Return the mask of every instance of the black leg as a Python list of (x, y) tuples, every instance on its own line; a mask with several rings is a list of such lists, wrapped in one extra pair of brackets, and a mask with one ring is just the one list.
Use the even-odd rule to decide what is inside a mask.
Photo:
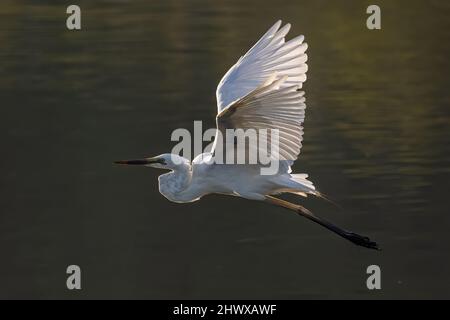
[(310, 211), (300, 205), (294, 204), (290, 202), (277, 198), (270, 196), (266, 196), (268, 202), (294, 211), (298, 214), (304, 217), (321, 225), (331, 231), (348, 240), (357, 245), (376, 250), (381, 250), (376, 242), (372, 241), (367, 237), (342, 229), (330, 222), (326, 220), (320, 218), (311, 213)]

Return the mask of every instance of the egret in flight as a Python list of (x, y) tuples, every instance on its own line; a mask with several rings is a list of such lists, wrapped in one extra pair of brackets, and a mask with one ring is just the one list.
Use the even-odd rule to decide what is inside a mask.
[[(175, 154), (167, 154), (141, 159), (116, 161), (117, 164), (136, 165), (170, 170), (159, 176), (159, 192), (171, 201), (180, 203), (193, 202), (208, 194), (220, 194), (236, 196), (251, 200), (262, 201), (291, 210), (304, 217), (317, 223), (357, 245), (378, 250), (377, 244), (368, 238), (341, 228), (317, 216), (302, 206), (276, 197), (284, 192), (306, 197), (308, 194), (322, 197), (306, 174), (292, 173), (291, 166), (300, 154), (306, 105), (302, 85), (306, 80), (307, 65), (306, 44), (302, 35), (285, 42), (285, 37), (290, 29), (290, 23), (281, 27), (281, 21), (277, 21), (252, 48), (233, 65), (220, 81), (216, 93), (218, 112), (216, 119), (217, 129), (214, 143), (211, 152), (198, 155), (192, 161)], [(227, 129), (259, 129), (277, 130), (279, 138), (277, 151), (279, 155), (278, 170), (276, 174), (268, 175), (261, 174), (261, 164), (225, 164), (212, 161), (218, 150), (228, 152), (230, 148), (236, 148), (236, 142), (217, 143), (218, 137), (224, 136)]]

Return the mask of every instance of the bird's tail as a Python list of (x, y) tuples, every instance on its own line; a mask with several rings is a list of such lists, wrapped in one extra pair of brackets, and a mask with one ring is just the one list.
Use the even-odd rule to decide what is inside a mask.
[(317, 190), (316, 189), (314, 185), (311, 181), (306, 178), (308, 178), (308, 174), (290, 174), (292, 181), (293, 179), (296, 183), (301, 184), (301, 188), (300, 190), (292, 189), (288, 191), (290, 193), (300, 195), (306, 197), (308, 193), (318, 197), (323, 199), (337, 207), (340, 208), (341, 206), (327, 196)]
[(303, 192), (303, 188), (306, 193), (311, 193), (312, 195), (315, 190), (315, 188), (313, 184), (310, 180), (306, 179), (308, 178), (308, 174), (290, 174), (291, 179), (295, 181), (296, 183), (301, 184), (302, 188), (301, 192), (302, 190)]

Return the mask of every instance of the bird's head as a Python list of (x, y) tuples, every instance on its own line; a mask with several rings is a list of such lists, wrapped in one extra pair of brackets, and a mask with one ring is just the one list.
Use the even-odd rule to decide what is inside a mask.
[(175, 154), (162, 154), (157, 156), (153, 157), (138, 159), (126, 160), (122, 160), (116, 161), (113, 163), (124, 165), (137, 165), (156, 168), (173, 170), (182, 165), (188, 160), (184, 158)]

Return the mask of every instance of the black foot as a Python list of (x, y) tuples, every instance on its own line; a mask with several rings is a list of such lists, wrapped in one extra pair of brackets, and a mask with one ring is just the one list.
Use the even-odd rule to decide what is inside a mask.
[(376, 242), (370, 240), (368, 237), (362, 236), (352, 232), (346, 232), (344, 236), (347, 239), (357, 245), (372, 249), (379, 250), (381, 250)]

